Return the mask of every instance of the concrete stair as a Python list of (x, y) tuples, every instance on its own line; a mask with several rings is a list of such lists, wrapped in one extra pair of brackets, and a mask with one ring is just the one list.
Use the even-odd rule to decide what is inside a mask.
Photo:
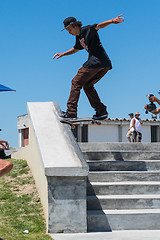
[(81, 149), (89, 164), (90, 170), (87, 187), (87, 201), (88, 231), (101, 231), (124, 230), (160, 230), (160, 143), (79, 143)]

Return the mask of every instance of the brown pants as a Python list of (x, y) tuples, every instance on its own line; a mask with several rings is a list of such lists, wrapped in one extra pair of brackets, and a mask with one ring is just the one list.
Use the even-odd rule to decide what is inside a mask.
[(95, 110), (95, 111), (99, 111), (106, 110), (106, 106), (101, 102), (97, 92), (94, 87), (93, 85), (96, 83), (108, 72), (109, 68), (100, 68), (90, 69), (82, 67), (78, 70), (78, 71), (77, 75), (72, 79), (72, 83), (70, 95), (67, 104), (67, 112), (70, 114), (77, 114), (77, 106), (80, 94), (80, 91), (82, 88), (83, 87), (85, 93), (91, 105)]

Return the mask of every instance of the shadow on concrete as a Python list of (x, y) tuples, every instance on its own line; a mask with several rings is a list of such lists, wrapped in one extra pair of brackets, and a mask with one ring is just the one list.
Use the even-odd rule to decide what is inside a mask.
[(117, 160), (125, 161), (124, 160), (124, 159), (121, 152), (111, 152), (111, 154), (112, 154), (114, 159)]
[[(87, 224), (88, 228), (87, 231), (90, 232), (112, 232), (112, 230), (107, 216), (103, 210), (102, 206), (99, 199), (98, 199), (96, 195), (93, 187), (91, 183), (89, 181), (88, 184), (89, 184), (87, 190), (89, 187), (88, 194), (86, 195), (90, 196), (90, 198), (87, 202), (87, 209), (88, 211), (92, 211), (92, 214), (89, 214), (88, 218), (88, 222)], [(95, 226), (96, 224), (96, 228)]]
[(93, 162), (88, 162), (89, 166), (89, 170), (92, 171), (146, 171), (148, 170), (146, 165), (145, 161), (133, 161), (129, 160), (130, 161), (119, 160), (103, 161), (105, 160), (101, 161)]
[(88, 215), (87, 226), (87, 232), (112, 232), (112, 230), (107, 216), (104, 212), (103, 210), (99, 210), (98, 212), (94, 211), (93, 212), (93, 213)]

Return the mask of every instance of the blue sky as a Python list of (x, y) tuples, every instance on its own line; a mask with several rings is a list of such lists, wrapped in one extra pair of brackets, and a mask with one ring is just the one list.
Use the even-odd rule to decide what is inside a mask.
[[(0, 138), (8, 140), (11, 146), (18, 146), (17, 116), (22, 115), (27, 113), (27, 102), (57, 101), (62, 110), (66, 110), (66, 104), (70, 91), (71, 81), (88, 56), (84, 49), (73, 55), (64, 57), (57, 60), (52, 60), (52, 56), (58, 52), (63, 52), (73, 47), (76, 38), (70, 35), (65, 31), (61, 32), (63, 25), (63, 20), (69, 16), (74, 16), (85, 25), (103, 22), (122, 14), (124, 15), (125, 23), (116, 25), (112, 24), (104, 29), (99, 30), (99, 35), (102, 43), (112, 62), (113, 68), (100, 82), (95, 85), (102, 101), (107, 105), (110, 118), (119, 117), (128, 117), (129, 112), (139, 111), (142, 118), (150, 118), (150, 115), (145, 115), (144, 110), (144, 106), (148, 101), (145, 94), (152, 93), (158, 96), (160, 72), (160, 45), (159, 41), (160, 37), (160, 20), (159, 16), (160, 0), (116, 0), (112, 1), (104, 0), (88, 0), (84, 2), (79, 2), (71, 0), (63, 0), (59, 1), (53, 0), (0, 0), (0, 83), (16, 90), (16, 92), (1, 92), (1, 112), (0, 127), (2, 131), (0, 134)], [(94, 114), (94, 110), (91, 108), (85, 95), (82, 90), (78, 108), (78, 117), (91, 116)]]

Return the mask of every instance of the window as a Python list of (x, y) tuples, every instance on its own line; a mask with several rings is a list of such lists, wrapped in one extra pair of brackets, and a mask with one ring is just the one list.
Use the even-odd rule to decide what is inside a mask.
[(72, 132), (77, 142), (88, 142), (88, 125), (84, 125), (80, 126), (81, 125), (75, 125), (75, 127), (76, 128), (72, 129)]
[(26, 129), (22, 129), (22, 147), (24, 147), (28, 145), (29, 143), (29, 128), (24, 128)]
[(158, 137), (156, 136), (158, 136), (157, 132), (158, 132), (157, 126), (151, 126), (151, 142), (157, 142), (158, 141)]
[(88, 125), (83, 125), (82, 130), (82, 142), (88, 142)]

